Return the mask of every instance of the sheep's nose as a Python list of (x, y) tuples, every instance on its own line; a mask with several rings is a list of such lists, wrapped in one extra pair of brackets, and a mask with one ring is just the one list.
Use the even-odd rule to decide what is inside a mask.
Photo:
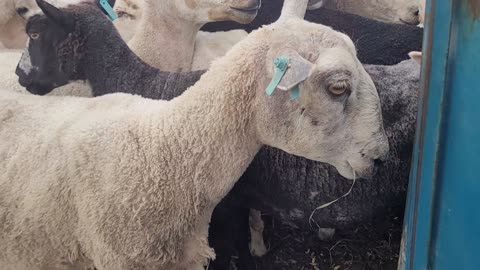
[(20, 68), (19, 69), (18, 65), (15, 72), (18, 77), (18, 81), (20, 85), (24, 87), (28, 87), (31, 83), (31, 81), (24, 71)]
[(401, 17), (400, 15), (400, 21), (406, 24), (412, 25), (416, 25), (420, 23), (420, 14), (419, 7), (417, 6), (409, 6), (405, 11)]
[(384, 164), (384, 159), (382, 159), (378, 158), (380, 159), (375, 159), (374, 162), (374, 166), (376, 167), (380, 166)]

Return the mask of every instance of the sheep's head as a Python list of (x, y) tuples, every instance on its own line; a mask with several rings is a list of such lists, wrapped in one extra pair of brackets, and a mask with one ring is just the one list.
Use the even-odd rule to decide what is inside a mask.
[(417, 25), (419, 22), (419, 9), (418, 0), (326, 0), (325, 6), (331, 8), (337, 8), (344, 11), (382, 21), (393, 23), (403, 23), (413, 25)]
[(411, 25), (417, 25), (421, 23), (422, 17), (420, 13), (420, 8), (418, 0), (410, 0), (406, 1), (404, 0), (393, 2), (398, 4), (398, 20), (403, 23)]
[[(82, 44), (84, 37), (79, 34), (78, 25), (79, 20), (88, 19), (83, 16), (76, 15), (70, 10), (55, 7), (43, 0), (37, 0), (38, 5), (41, 9), (41, 13), (33, 16), (27, 21), (26, 32), (29, 38), (25, 49), (16, 70), (20, 84), (33, 94), (42, 95), (47, 94), (56, 88), (75, 80), (84, 80), (83, 71), (76, 68), (79, 64), (81, 55), (80, 48)], [(96, 28), (105, 28), (107, 32), (114, 32), (114, 26), (105, 18), (96, 25), (90, 22)], [(92, 3), (91, 9), (97, 9)], [(96, 0), (86, 1), (94, 3)], [(114, 1), (108, 1), (113, 5)], [(108, 24), (106, 28), (104, 24)]]
[[(304, 22), (287, 31), (280, 27), (270, 32), (269, 40), (275, 40), (268, 50), (266, 61), (265, 80), (260, 83), (262, 93), (257, 93), (256, 112), (256, 128), (262, 143), (276, 147), (292, 154), (334, 165), (343, 176), (352, 178), (354, 170), (358, 177), (370, 177), (374, 172), (376, 161), (383, 160), (388, 152), (389, 147), (382, 121), (380, 100), (373, 82), (357, 58), (353, 42), (345, 35), (323, 26)], [(275, 75), (273, 61), (279, 57), (289, 58), (289, 67), (273, 94), (267, 95), (264, 90)], [(299, 86), (299, 96), (293, 100), (291, 96), (294, 86)]]
[(225, 21), (230, 20), (245, 24), (250, 23), (256, 16), (261, 6), (261, 0), (174, 0), (180, 12), (186, 17), (200, 24), (216, 21)]

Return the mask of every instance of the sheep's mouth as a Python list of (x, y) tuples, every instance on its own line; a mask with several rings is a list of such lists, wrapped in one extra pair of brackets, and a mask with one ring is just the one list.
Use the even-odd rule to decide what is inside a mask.
[(360, 162), (356, 162), (356, 165), (353, 165), (351, 162), (347, 161), (347, 167), (349, 167), (351, 171), (350, 173), (353, 175), (353, 178), (372, 179), (374, 175), (378, 172), (379, 168), (379, 164), (373, 160), (369, 159), (366, 159)]
[(259, 1), (255, 6), (245, 7), (235, 7), (231, 6), (230, 9), (230, 20), (236, 21), (237, 23), (246, 24), (251, 23), (256, 17), (261, 7), (261, 1)]
[(231, 9), (235, 11), (247, 14), (256, 14), (260, 10), (262, 5), (262, 1), (258, 1), (258, 2), (255, 6), (245, 7), (238, 7), (230, 6)]
[(232, 10), (243, 13), (250, 14), (254, 14), (258, 12), (260, 8), (255, 8), (257, 7), (245, 9), (244, 8), (240, 8), (230, 7)]
[(399, 21), (404, 24), (414, 26), (418, 25), (420, 22), (419, 20), (418, 20), (414, 22), (409, 22), (401, 18), (399, 18)]
[(32, 94), (36, 95), (43, 96), (55, 89), (55, 86), (51, 85), (41, 85), (31, 84), (27, 86), (26, 85), (26, 90)]

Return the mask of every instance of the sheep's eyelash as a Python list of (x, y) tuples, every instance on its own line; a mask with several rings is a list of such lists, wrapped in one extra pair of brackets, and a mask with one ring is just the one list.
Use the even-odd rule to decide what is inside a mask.
[(29, 28), (31, 29), (27, 29), (26, 32), (27, 35), (34, 34), (40, 34), (44, 31), (41, 29)]
[(349, 70), (343, 69), (337, 69), (335, 70), (330, 70), (317, 73), (316, 78), (317, 80), (321, 80), (327, 82), (333, 82), (341, 80), (351, 81), (352, 74)]

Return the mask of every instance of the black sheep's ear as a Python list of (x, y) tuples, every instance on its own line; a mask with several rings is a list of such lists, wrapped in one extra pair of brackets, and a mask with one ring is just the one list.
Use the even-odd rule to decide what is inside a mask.
[(37, 4), (46, 16), (48, 18), (55, 22), (57, 24), (64, 28), (67, 32), (73, 32), (75, 23), (74, 19), (67, 14), (63, 11), (50, 4), (44, 0), (36, 0)]
[(97, 5), (103, 13), (109, 17), (112, 21), (118, 18), (118, 17), (113, 8), (116, 2), (116, 0), (95, 0)]

